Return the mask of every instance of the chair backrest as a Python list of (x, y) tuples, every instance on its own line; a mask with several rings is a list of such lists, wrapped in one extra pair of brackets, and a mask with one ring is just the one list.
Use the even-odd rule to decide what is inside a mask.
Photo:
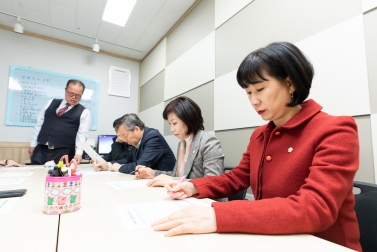
[(355, 200), (356, 202), (355, 207), (355, 211), (357, 216), (360, 232), (360, 241), (363, 251), (364, 252), (377, 251), (377, 185), (363, 182), (354, 181), (354, 187), (358, 188), (361, 190), (360, 194), (355, 194)]
[[(229, 202), (230, 201), (235, 200), (244, 200), (246, 196), (247, 189), (245, 189), (232, 196), (228, 197)], [(228, 171), (232, 170), (234, 167), (230, 167), (226, 166), (225, 168), (224, 166), (224, 170), (225, 172)]]

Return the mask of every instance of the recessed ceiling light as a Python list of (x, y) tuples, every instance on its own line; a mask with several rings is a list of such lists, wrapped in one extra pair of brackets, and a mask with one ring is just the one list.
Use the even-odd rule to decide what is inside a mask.
[(104, 13), (102, 19), (102, 20), (124, 27), (132, 11), (137, 0), (107, 0), (107, 2)]

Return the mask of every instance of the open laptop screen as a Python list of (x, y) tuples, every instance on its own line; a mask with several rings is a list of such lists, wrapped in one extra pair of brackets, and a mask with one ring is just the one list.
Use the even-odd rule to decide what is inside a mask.
[(115, 136), (117, 135), (98, 135), (97, 148), (97, 152), (99, 155), (103, 155), (107, 154), (111, 152), (111, 146), (113, 142), (113, 138), (117, 137)]

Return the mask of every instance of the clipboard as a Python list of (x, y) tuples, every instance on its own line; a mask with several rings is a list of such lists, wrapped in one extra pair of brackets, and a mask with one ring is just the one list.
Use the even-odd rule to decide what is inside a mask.
[(92, 160), (97, 161), (106, 162), (104, 163), (108, 162), (106, 161), (97, 153), (96, 153), (88, 143), (84, 143), (76, 142), (76, 146), (79, 148), (83, 149), (91, 158)]

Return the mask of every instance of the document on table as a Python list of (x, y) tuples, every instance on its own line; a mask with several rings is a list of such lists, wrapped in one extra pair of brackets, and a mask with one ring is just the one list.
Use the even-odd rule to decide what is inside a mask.
[(105, 171), (78, 171), (75, 173), (79, 173), (83, 175), (104, 175), (115, 174), (119, 174), (119, 172)]
[(105, 183), (111, 186), (116, 189), (134, 188), (141, 187), (146, 187), (148, 182), (149, 181), (152, 179), (141, 179), (137, 180), (121, 181), (107, 182)]
[(14, 178), (12, 179), (0, 179), (0, 185), (5, 185), (20, 184), (26, 179), (24, 178)]
[(159, 219), (166, 217), (171, 214), (187, 206), (203, 206), (210, 207), (210, 205), (203, 203), (197, 199), (193, 198), (182, 200), (169, 200), (157, 202), (134, 204), (124, 205), (116, 207), (116, 210), (121, 219), (123, 225), (126, 230), (137, 228), (151, 227), (150, 226), (151, 223)]
[(11, 209), (18, 199), (19, 198), (3, 198), (1, 199), (0, 200), (0, 214), (5, 214), (9, 212), (10, 212)]
[(28, 166), (16, 167), (5, 167), (0, 169), (3, 170), (13, 170), (28, 169), (42, 169), (45, 167), (41, 165), (26, 165)]
[(15, 177), (26, 176), (30, 176), (34, 173), (32, 172), (22, 172), (18, 173), (0, 173), (0, 177)]

